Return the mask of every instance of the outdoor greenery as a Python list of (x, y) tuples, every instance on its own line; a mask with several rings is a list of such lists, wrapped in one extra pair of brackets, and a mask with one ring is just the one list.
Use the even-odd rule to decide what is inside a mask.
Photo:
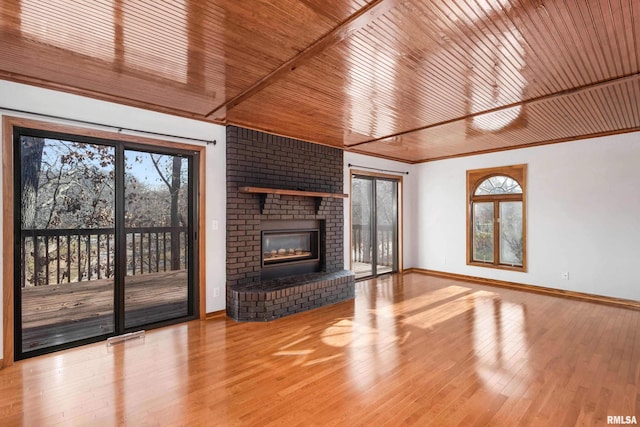
[[(503, 202), (498, 202), (500, 215), (500, 264), (522, 265), (523, 254), (522, 231), (522, 202)], [(494, 202), (481, 203), (477, 202), (473, 204), (473, 260), (483, 262), (494, 262)]]
[(474, 203), (473, 222), (473, 257), (474, 261), (489, 262), (494, 262), (494, 213), (493, 209), (494, 205), (491, 201), (490, 203)]
[[(472, 251), (472, 260), (486, 263), (519, 266), (523, 266), (523, 203), (519, 195), (523, 195), (523, 190), (518, 181), (509, 176), (498, 174), (484, 178), (475, 189), (472, 199)], [(500, 235), (496, 236), (496, 227), (498, 227)], [(498, 249), (498, 259), (496, 259), (496, 249)]]

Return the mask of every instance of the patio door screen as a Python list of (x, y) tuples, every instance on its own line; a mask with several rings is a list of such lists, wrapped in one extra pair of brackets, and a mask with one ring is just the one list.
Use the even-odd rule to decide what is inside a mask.
[(195, 217), (194, 199), (197, 153), (151, 148), (147, 146), (26, 129), (16, 129), (14, 139), (15, 201), (15, 299), (14, 304), (15, 356), (19, 359), (91, 342), (135, 330), (187, 320), (195, 317), (194, 266), (195, 235), (193, 229)]
[(398, 210), (398, 197), (399, 181), (395, 179), (362, 175), (353, 175), (351, 182), (351, 266), (357, 278), (373, 276), (398, 271)]

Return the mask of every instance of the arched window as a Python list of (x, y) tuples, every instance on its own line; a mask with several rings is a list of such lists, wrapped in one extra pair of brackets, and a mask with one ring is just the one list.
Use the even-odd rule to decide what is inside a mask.
[(467, 198), (468, 202), (467, 225), (467, 264), (522, 271), (526, 271), (526, 165), (511, 166), (467, 171)]

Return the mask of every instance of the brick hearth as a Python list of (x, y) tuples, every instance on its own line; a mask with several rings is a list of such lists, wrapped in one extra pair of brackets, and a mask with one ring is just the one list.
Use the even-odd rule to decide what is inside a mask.
[(355, 276), (353, 272), (343, 270), (335, 273), (313, 273), (280, 279), (271, 280), (249, 285), (237, 285), (231, 288), (231, 297), (232, 305), (226, 309), (229, 316), (240, 321), (266, 321), (354, 298), (354, 286)]

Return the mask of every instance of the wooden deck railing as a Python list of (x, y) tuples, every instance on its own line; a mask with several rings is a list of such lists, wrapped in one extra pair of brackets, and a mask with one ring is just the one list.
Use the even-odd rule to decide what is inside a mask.
[[(41, 229), (23, 230), (21, 237), (21, 286), (25, 287), (86, 281), (113, 277), (115, 262), (115, 230), (111, 228), (97, 228), (95, 229)], [(137, 228), (125, 228), (126, 240), (126, 275), (135, 275), (187, 268), (188, 252), (187, 227), (139, 227)], [(172, 247), (172, 238), (176, 240)]]
[[(354, 262), (372, 263), (372, 250), (371, 227), (368, 225), (357, 225), (352, 225), (352, 240), (351, 244), (352, 250), (352, 258)], [(393, 226), (378, 226), (377, 235), (378, 256), (377, 265), (393, 266), (395, 257), (394, 250), (395, 230)]]

